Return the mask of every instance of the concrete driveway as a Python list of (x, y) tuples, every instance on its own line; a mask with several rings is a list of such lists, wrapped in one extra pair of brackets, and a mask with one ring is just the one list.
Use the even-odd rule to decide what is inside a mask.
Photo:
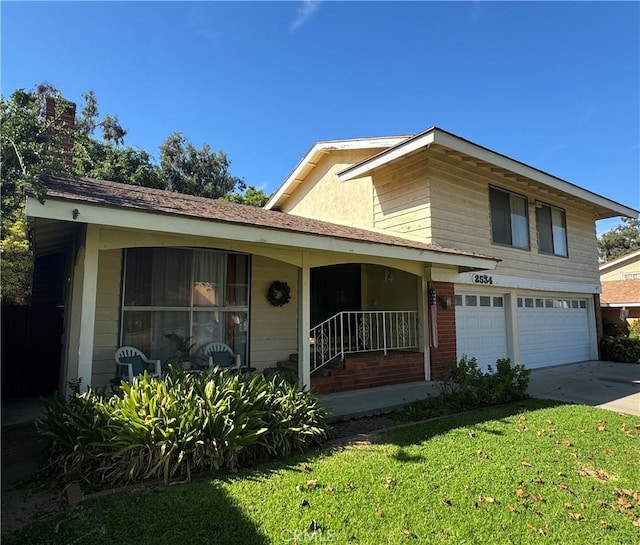
[(533, 397), (557, 400), (595, 406), (614, 411), (640, 416), (640, 364), (630, 364), (595, 361), (584, 362), (533, 370), (531, 374), (528, 392)]

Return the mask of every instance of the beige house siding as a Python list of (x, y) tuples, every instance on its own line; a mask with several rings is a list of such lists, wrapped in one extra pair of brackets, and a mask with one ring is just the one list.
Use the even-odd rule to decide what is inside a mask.
[(615, 266), (606, 272), (602, 274), (601, 279), (603, 281), (608, 281), (623, 280), (622, 276), (623, 274), (636, 273), (640, 274), (640, 256), (632, 261), (626, 263), (622, 263), (618, 266)]
[[(260, 369), (272, 366), (279, 360), (288, 358), (289, 354), (297, 352), (297, 268), (284, 263), (260, 256), (252, 256), (252, 275), (251, 328), (250, 335), (251, 365)], [(93, 356), (93, 366), (92, 385), (99, 387), (106, 385), (113, 378), (115, 371), (114, 354), (118, 346), (120, 315), (122, 250), (117, 250), (100, 251)], [(274, 307), (267, 300), (265, 295), (270, 285), (275, 280), (286, 281), (291, 287), (292, 302), (282, 307)]]
[[(493, 173), (488, 169), (471, 168), (458, 159), (448, 157), (443, 153), (432, 150), (430, 157), (430, 175), (432, 198), (432, 243), (494, 256), (503, 260), (495, 271), (499, 274), (550, 281), (597, 283), (599, 279), (595, 225), (595, 214), (588, 206), (553, 194), (537, 184), (515, 180)], [(489, 202), (489, 184), (526, 196), (528, 201), (530, 236), (530, 251), (492, 244)], [(535, 208), (537, 200), (566, 210), (568, 258), (539, 254), (537, 242)]]
[[(431, 201), (431, 193), (428, 175), (429, 171), (429, 163), (424, 153), (418, 153), (408, 158), (396, 167), (387, 167), (382, 169), (375, 175), (374, 182), (373, 213), (374, 227), (421, 240), (428, 243), (432, 235), (432, 226), (430, 209)], [(353, 180), (364, 185), (366, 180)]]
[(351, 150), (347, 151), (333, 151), (324, 155), (312, 171), (308, 179), (295, 189), (283, 207), (282, 211), (299, 216), (320, 219), (345, 225), (370, 229), (372, 225), (372, 193), (371, 184), (358, 180), (342, 183), (338, 181), (336, 174), (348, 167), (372, 155), (374, 150)]
[(122, 250), (108, 250), (99, 253), (96, 303), (96, 311), (94, 333), (92, 385), (98, 387), (106, 385), (115, 375), (115, 362), (114, 357), (115, 351), (118, 347), (120, 315)]
[[(291, 265), (261, 256), (253, 256), (252, 264), (250, 322), (250, 341), (251, 365), (259, 370), (274, 366), (278, 360), (288, 359), (289, 355), (297, 352), (298, 311), (296, 302), (298, 297), (298, 268)], [(287, 282), (291, 289), (291, 302), (281, 307), (272, 306), (266, 298), (266, 294), (272, 282), (277, 280)]]

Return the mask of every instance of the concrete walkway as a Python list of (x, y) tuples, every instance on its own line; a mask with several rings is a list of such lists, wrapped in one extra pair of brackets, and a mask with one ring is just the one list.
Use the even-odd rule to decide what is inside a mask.
[(417, 400), (440, 395), (439, 383), (419, 381), (411, 383), (342, 392), (320, 396), (320, 401), (328, 410), (328, 420), (333, 420), (348, 417), (353, 417), (383, 413), (403, 406)]
[[(532, 397), (557, 400), (593, 406), (640, 416), (640, 364), (630, 364), (594, 361), (590, 361), (532, 370), (528, 392)], [(425, 397), (439, 395), (439, 382), (416, 382), (412, 383), (336, 393), (320, 396), (320, 401), (328, 409), (330, 420), (384, 413)]]
[(596, 361), (589, 361), (579, 363), (550, 367), (542, 369), (532, 370), (528, 392), (532, 397), (557, 400), (599, 407), (610, 410), (640, 416), (640, 364), (631, 364)]

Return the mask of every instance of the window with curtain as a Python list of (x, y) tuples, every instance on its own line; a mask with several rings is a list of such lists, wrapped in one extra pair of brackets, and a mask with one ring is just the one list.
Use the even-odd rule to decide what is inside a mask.
[(121, 331), (121, 344), (135, 346), (153, 358), (165, 361), (176, 354), (175, 345), (165, 335), (173, 333), (185, 337), (190, 337), (195, 350), (206, 343), (216, 341), (225, 343), (241, 356), (243, 364), (247, 364), (248, 351), (247, 342), (249, 307), (249, 255), (206, 250), (170, 248), (136, 248), (125, 250), (125, 261)]
[(567, 245), (566, 222), (565, 211), (559, 208), (554, 207), (541, 203), (536, 203), (536, 219), (538, 239), (538, 245), (540, 253), (546, 253), (564, 257), (568, 255)]
[(529, 228), (527, 199), (520, 195), (494, 187), (490, 187), (490, 201), (492, 236), (493, 243), (501, 244), (523, 249), (529, 249)]

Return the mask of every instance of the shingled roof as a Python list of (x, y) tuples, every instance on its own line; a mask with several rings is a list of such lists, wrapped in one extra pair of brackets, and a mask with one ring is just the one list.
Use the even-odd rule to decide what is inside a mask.
[(346, 240), (408, 248), (418, 250), (500, 261), (491, 256), (415, 241), (384, 233), (327, 222), (256, 207), (162, 190), (89, 178), (72, 179), (52, 177), (43, 177), (42, 181), (46, 189), (46, 199), (53, 199), (159, 214), (190, 217), (195, 219), (258, 227), (266, 229), (329, 237)]
[(622, 280), (606, 281), (602, 282), (602, 292), (600, 299), (602, 304), (607, 305), (618, 306), (624, 304), (631, 304), (635, 303), (640, 304), (640, 279), (631, 279), (627, 280)]

